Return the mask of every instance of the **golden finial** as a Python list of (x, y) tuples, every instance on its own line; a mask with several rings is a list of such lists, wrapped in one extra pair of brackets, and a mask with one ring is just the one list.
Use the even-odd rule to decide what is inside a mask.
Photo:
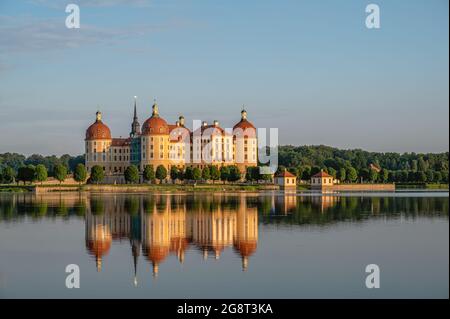
[(154, 103), (152, 107), (153, 110), (152, 113), (153, 116), (157, 116), (159, 115), (159, 111), (158, 106), (156, 101), (156, 97), (154, 100)]

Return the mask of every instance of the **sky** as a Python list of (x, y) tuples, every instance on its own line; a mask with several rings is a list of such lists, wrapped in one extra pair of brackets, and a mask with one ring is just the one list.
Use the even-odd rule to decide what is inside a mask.
[[(0, 153), (15, 152), (26, 154), (83, 154), (85, 129), (95, 120), (95, 111), (100, 110), (114, 137), (128, 136), (132, 119), (133, 97), (137, 96), (138, 114), (141, 124), (150, 116), (153, 99), (157, 100), (161, 116), (173, 124), (181, 113), (192, 127), (192, 120), (219, 121), (222, 127), (232, 127), (239, 119), (243, 104), (255, 126), (263, 128), (278, 128), (280, 145), (326, 145), (348, 149), (360, 148), (371, 151), (390, 152), (440, 152), (449, 150), (449, 5), (447, 0), (376, 1), (350, 0), (245, 0), (0, 0)], [(80, 29), (67, 29), (65, 6), (71, 2), (80, 6)], [(380, 29), (368, 29), (365, 24), (367, 14), (364, 9), (372, 2), (380, 7)]]

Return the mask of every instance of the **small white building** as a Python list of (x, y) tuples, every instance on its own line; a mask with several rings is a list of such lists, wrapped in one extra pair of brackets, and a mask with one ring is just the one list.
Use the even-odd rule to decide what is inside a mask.
[(336, 181), (335, 180), (332, 176), (322, 170), (320, 172), (316, 174), (311, 177), (311, 188), (317, 189), (318, 188), (322, 189), (323, 188), (329, 187), (334, 185)]
[(285, 171), (275, 174), (274, 179), (274, 183), (282, 188), (296, 188), (297, 184), (296, 183), (296, 176), (286, 170)]

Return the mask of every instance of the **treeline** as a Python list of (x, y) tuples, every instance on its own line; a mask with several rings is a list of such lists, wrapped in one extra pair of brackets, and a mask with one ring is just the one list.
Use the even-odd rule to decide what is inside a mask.
[[(236, 182), (240, 180), (244, 177), (248, 181), (270, 180), (270, 176), (260, 175), (258, 167), (248, 167), (245, 176), (242, 175), (239, 169), (236, 165), (232, 165), (219, 167), (212, 165), (207, 166), (202, 169), (198, 167), (187, 166), (186, 168), (182, 169), (172, 165), (169, 172), (163, 165), (156, 166), (156, 170), (153, 165), (146, 165), (142, 173), (143, 182), (153, 182), (158, 179), (160, 183), (169, 177), (171, 181), (175, 182), (178, 181), (209, 181)], [(125, 181), (128, 183), (135, 183), (139, 182), (139, 170), (135, 165), (131, 165), (125, 170), (124, 175)], [(99, 183), (103, 177), (98, 178), (92, 173), (90, 178)], [(92, 172), (95, 170), (99, 175), (103, 174), (99, 171), (102, 169), (94, 166)]]
[(4, 153), (0, 155), (0, 183), (9, 183), (21, 181), (24, 182), (41, 182), (47, 180), (48, 177), (53, 177), (60, 181), (65, 179), (68, 174), (74, 173), (78, 164), (84, 164), (84, 156), (82, 155), (73, 157), (67, 154), (58, 157), (54, 155), (50, 156), (44, 156), (36, 154), (26, 157), (23, 155), (15, 153)]
[(322, 145), (318, 146), (288, 146), (279, 146), (279, 164), (295, 174), (299, 179), (306, 180), (319, 171), (323, 170), (344, 182), (354, 182), (358, 181), (371, 182), (422, 183), (449, 183), (449, 153), (429, 153), (425, 154), (409, 153), (390, 153), (368, 152), (360, 149), (350, 150), (344, 150)]

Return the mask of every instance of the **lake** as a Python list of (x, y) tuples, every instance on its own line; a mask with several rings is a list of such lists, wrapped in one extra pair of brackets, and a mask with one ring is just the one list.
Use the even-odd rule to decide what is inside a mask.
[[(125, 194), (57, 193), (38, 195), (27, 193), (0, 193), (0, 298), (449, 298), (449, 192), (422, 192), (317, 194), (273, 191), (249, 193)], [(66, 267), (72, 263), (79, 267), (80, 288), (68, 289), (66, 285)], [(379, 268), (380, 288), (366, 288), (366, 267), (375, 263)]]

